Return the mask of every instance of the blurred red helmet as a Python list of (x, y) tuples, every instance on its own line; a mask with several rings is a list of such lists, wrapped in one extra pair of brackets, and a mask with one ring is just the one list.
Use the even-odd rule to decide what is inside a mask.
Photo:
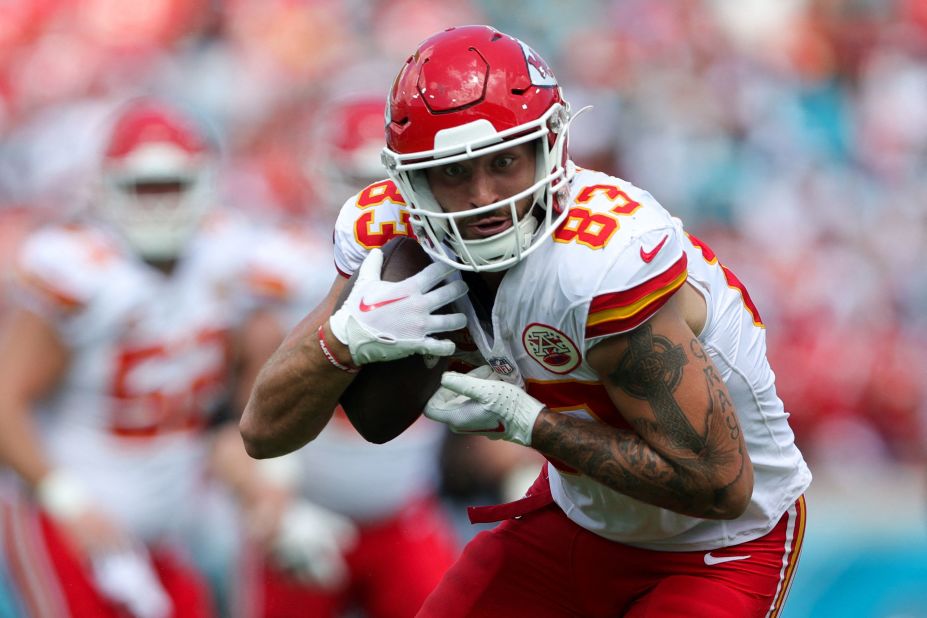
[[(385, 165), (410, 207), (413, 224), (425, 250), (435, 258), (464, 270), (504, 270), (532, 252), (563, 219), (557, 193), (567, 185), (567, 136), (571, 115), (554, 75), (544, 60), (522, 41), (487, 26), (469, 26), (449, 29), (425, 40), (403, 66), (392, 87), (387, 105)], [(520, 193), (481, 208), (457, 214), (444, 213), (434, 199), (422, 172), (426, 168), (477, 157), (530, 141), (537, 142), (537, 170), (534, 184)], [(512, 227), (488, 239), (464, 240), (451, 220), (501, 208), (509, 208), (515, 221)], [(515, 213), (514, 202), (532, 195), (537, 206), (519, 221)], [(454, 256), (447, 256), (441, 245), (448, 246)]]
[(158, 100), (145, 98), (132, 101), (120, 110), (109, 133), (102, 164), (102, 194), (98, 206), (102, 215), (119, 229), (137, 252), (146, 259), (157, 260), (172, 259), (178, 255), (194, 232), (211, 202), (211, 176), (214, 151), (205, 134), (192, 119), (178, 109)]
[(313, 174), (322, 174), (328, 196), (338, 206), (349, 196), (372, 183), (383, 180), (387, 175), (381, 159), (384, 135), (384, 118), (385, 96), (378, 94), (354, 94), (331, 100), (327, 103), (324, 123), (320, 123), (320, 132)]

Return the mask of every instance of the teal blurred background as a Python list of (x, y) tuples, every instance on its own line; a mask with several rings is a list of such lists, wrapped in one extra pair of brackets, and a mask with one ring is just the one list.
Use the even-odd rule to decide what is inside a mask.
[(808, 495), (808, 526), (803, 555), (784, 616), (794, 618), (842, 616), (866, 618), (921, 618), (927, 616), (927, 512), (924, 488), (927, 480), (921, 468), (864, 465), (833, 470), (819, 469), (812, 489)]

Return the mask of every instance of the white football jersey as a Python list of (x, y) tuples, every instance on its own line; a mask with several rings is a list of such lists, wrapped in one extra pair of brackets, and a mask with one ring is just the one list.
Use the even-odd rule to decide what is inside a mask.
[(292, 328), (325, 297), (337, 273), (332, 265), (332, 236), (322, 236), (303, 229), (294, 222), (256, 227), (242, 270), (241, 284), (249, 307), (268, 307), (274, 310), (283, 327), (287, 330)]
[[(764, 325), (743, 284), (717, 260), (709, 248), (689, 234), (647, 192), (606, 174), (580, 169), (572, 181), (566, 219), (538, 250), (508, 271), (497, 293), (490, 323), (483, 325), (469, 301), (458, 303), (467, 316), (471, 336), (484, 358), (502, 378), (520, 385), (554, 411), (629, 429), (586, 360), (587, 351), (606, 337), (634, 329), (654, 314), (687, 281), (705, 297), (708, 318), (699, 339), (720, 372), (732, 396), (754, 468), (755, 488), (746, 514), (730, 522), (689, 517), (642, 502), (612, 490), (558, 462), (552, 462), (550, 480), (554, 499), (572, 521), (604, 537), (640, 547), (662, 550), (712, 549), (757, 538), (768, 532), (810, 483), (811, 474), (796, 446), (767, 361)], [(410, 233), (402, 202), (394, 187), (384, 185), (375, 195), (361, 196), (356, 207), (346, 204), (336, 230), (336, 262), (340, 269), (354, 269), (368, 249), (364, 234)], [(667, 350), (666, 363), (673, 363)]]
[(170, 277), (141, 261), (115, 236), (96, 226), (81, 224), (40, 229), (25, 241), (14, 268), (14, 299), (52, 322), (70, 351), (70, 363), (57, 389), (38, 407), (41, 435), (54, 464), (79, 477), (104, 510), (141, 539), (152, 540), (183, 524), (201, 488), (205, 446), (201, 430), (228, 393), (231, 333), (243, 316), (233, 301), (241, 233), (214, 220), (190, 245)]

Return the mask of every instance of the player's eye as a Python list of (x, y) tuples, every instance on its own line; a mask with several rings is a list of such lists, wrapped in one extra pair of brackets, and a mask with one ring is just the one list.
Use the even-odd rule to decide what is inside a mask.
[(458, 178), (462, 176), (466, 171), (463, 165), (457, 163), (453, 163), (444, 166), (441, 171), (442, 175), (448, 178)]
[(505, 169), (511, 167), (515, 163), (516, 157), (510, 154), (504, 154), (496, 157), (493, 161), (493, 166), (497, 169)]

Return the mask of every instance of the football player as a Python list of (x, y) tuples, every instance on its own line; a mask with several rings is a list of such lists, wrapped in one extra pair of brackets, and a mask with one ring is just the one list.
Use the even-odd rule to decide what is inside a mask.
[(229, 393), (236, 338), (245, 323), (244, 313), (233, 305), (231, 292), (236, 281), (235, 232), (218, 219), (209, 219), (216, 149), (198, 123), (180, 109), (150, 97), (126, 103), (116, 115), (105, 146), (95, 200), (83, 218), (38, 229), (26, 239), (16, 257), (11, 311), (0, 336), (0, 460), (18, 474), (23, 490), (3, 503), (4, 550), (30, 616), (212, 616), (211, 594), (187, 551), (197, 515), (198, 500), (205, 486), (209, 443), (204, 432)]
[[(744, 285), (705, 244), (687, 232), (650, 194), (617, 177), (577, 167), (569, 158), (568, 132), (575, 117), (547, 63), (523, 42), (486, 26), (451, 28), (424, 41), (402, 67), (389, 93), (384, 158), (392, 182), (369, 188), (343, 210), (336, 226), (336, 262), (343, 271), (360, 273), (344, 305), (332, 313), (335, 295), (305, 318), (262, 370), (240, 426), (250, 453), (264, 457), (291, 450), (314, 438), (329, 420), (337, 398), (362, 364), (418, 354), (451, 355), (455, 345), (432, 336), (466, 324), (486, 363), (469, 374), (446, 372), (425, 413), (461, 433), (511, 441), (542, 453), (550, 461), (524, 499), (473, 512), (474, 521), (505, 520), (497, 528), (477, 535), (423, 606), (420, 616), (778, 616), (795, 571), (805, 524), (804, 493), (812, 477), (796, 445), (766, 357), (764, 324)], [(435, 263), (408, 280), (392, 283), (379, 280), (382, 255), (371, 241), (379, 235), (413, 234)], [(434, 309), (452, 302), (457, 313), (435, 314)]]

